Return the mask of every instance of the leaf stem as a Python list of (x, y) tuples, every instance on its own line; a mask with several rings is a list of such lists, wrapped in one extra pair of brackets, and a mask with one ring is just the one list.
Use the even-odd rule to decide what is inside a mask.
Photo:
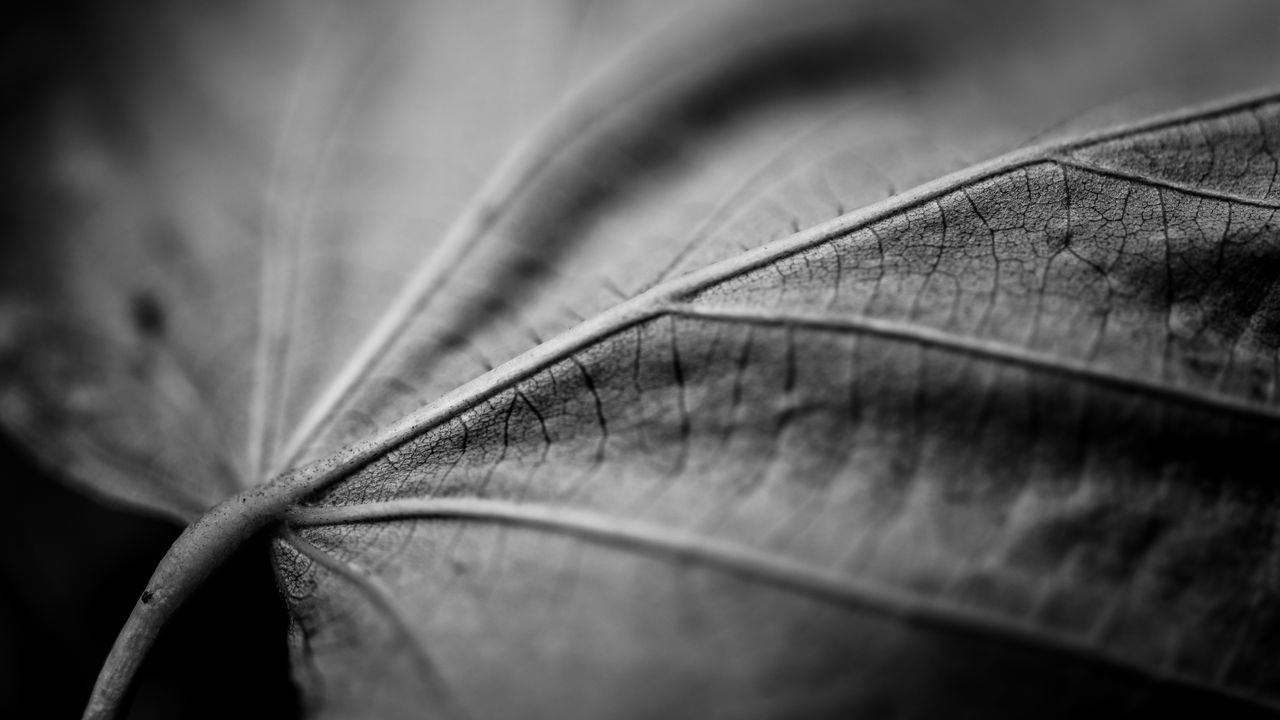
[(277, 521), (288, 508), (317, 488), (342, 476), (364, 457), (354, 452), (345, 453), (247, 490), (218, 505), (186, 528), (160, 562), (120, 632), (99, 674), (83, 716), (84, 720), (108, 720), (120, 714), (130, 687), (147, 653), (163, 627), (188, 597), (249, 538)]

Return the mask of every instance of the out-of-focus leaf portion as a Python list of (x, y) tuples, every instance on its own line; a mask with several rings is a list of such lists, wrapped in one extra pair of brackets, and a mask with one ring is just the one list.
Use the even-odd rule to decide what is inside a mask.
[(97, 493), (189, 519), (243, 487), (266, 480), (283, 433), (384, 311), (412, 266), (431, 254), (447, 226), (511, 144), (576, 75), (588, 70), (620, 39), (666, 17), (655, 3), (614, 3), (589, 14), (575, 3), (424, 3), (392, 1), (360, 5), (281, 1), (211, 5), (159, 2), (88, 8), (63, 57), (45, 58), (52, 70), (39, 99), (22, 101), (27, 120), (11, 138), (17, 160), (6, 166), (9, 197), (0, 335), (3, 363), (0, 419), (50, 462)]

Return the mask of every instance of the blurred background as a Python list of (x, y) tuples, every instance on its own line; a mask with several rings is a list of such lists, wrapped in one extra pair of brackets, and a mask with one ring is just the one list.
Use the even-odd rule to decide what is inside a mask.
[[(156, 564), (182, 529), (177, 524), (110, 507), (68, 487), (6, 436), (0, 436), (0, 715), (9, 718), (74, 718), (80, 715), (102, 661)], [(298, 701), (289, 673), (286, 640), (287, 617), (277, 593), (266, 547), (255, 542), (218, 574), (164, 635), (145, 669), (131, 718), (299, 717)], [(119, 14), (112, 3), (93, 0), (20, 0), (5, 3), (0, 29), (0, 152), (5, 153), (4, 189), (11, 194), (1, 213), (15, 207), (13, 193), (24, 194), (23, 174), (33, 170), (24, 160), (37, 149), (48, 104), (62, 86), (96, 68), (111, 19)]]
[[(101, 663), (156, 564), (181, 530), (177, 525), (104, 506), (57, 482), (7, 439), (0, 439), (0, 646), (0, 715), (11, 718), (79, 718)], [(287, 619), (275, 586), (265, 544), (256, 542), (247, 547), (202, 590), (163, 635), (146, 665), (130, 717), (138, 720), (154, 718), (300, 717), (297, 695), (290, 680), (286, 644)]]

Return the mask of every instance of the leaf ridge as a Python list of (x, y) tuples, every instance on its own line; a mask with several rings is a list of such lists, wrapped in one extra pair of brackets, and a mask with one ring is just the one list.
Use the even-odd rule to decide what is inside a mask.
[(589, 77), (567, 92), (528, 134), (522, 137), (448, 229), (435, 249), (426, 256), (384, 314), (302, 418), (283, 450), (282, 466), (292, 466), (371, 375), (376, 366), (410, 322), (439, 292), (452, 269), (475, 250), (481, 237), (498, 222), (512, 199), (555, 158), (555, 151), (563, 141), (616, 109), (615, 103), (604, 101), (630, 85), (615, 78), (628, 72), (632, 55), (640, 54), (663, 33), (655, 32), (620, 50)]
[(1178, 387), (1110, 371), (1088, 362), (1074, 361), (1001, 342), (967, 337), (908, 322), (865, 316), (808, 316), (755, 308), (684, 304), (671, 306), (666, 312), (681, 317), (718, 321), (842, 331), (908, 341), (935, 348), (961, 353), (1098, 383), (1110, 387), (1269, 422), (1280, 422), (1280, 409), (1216, 393)]
[[(850, 233), (901, 212), (923, 205), (957, 189), (1035, 164), (1053, 162), (1053, 155), (1100, 142), (1203, 118), (1209, 118), (1273, 102), (1280, 98), (1280, 90), (1268, 89), (1262, 93), (1091, 135), (1076, 141), (1020, 150), (938, 179), (818, 225), (658, 285), (554, 337), (452, 391), (325, 460), (325, 470), (310, 476), (310, 488), (316, 492), (334, 483), (389, 448), (432, 429), (454, 415), (479, 404), (528, 377), (602, 339), (667, 312), (672, 307), (688, 303), (699, 292)], [(1239, 411), (1245, 415), (1259, 415), (1271, 422), (1279, 412), (1256, 405), (1242, 405)]]
[(466, 717), (453, 694), (426, 649), (425, 644), (416, 635), (412, 625), (396, 604), (391, 591), (374, 575), (360, 569), (348, 561), (343, 561), (324, 551), (287, 526), (281, 526), (280, 539), (306, 558), (337, 576), (362, 592), (376, 610), (395, 626), (395, 636), (407, 649), (412, 658), (418, 675), (436, 703), (434, 707), (440, 710), (445, 717), (456, 718)]
[(1268, 710), (1280, 709), (1280, 705), (1246, 692), (1223, 686), (1165, 668), (1154, 668), (1107, 652), (1090, 640), (1081, 641), (1061, 633), (1049, 632), (1026, 621), (998, 617), (817, 568), (796, 559), (701, 535), (590, 510), (481, 498), (406, 498), (353, 505), (295, 508), (288, 513), (287, 524), (297, 527), (313, 527), (404, 519), (445, 519), (497, 524), (570, 535), (629, 551), (669, 555), (684, 561), (696, 562), (793, 592), (799, 592), (824, 601), (896, 618), (905, 623), (918, 623), (941, 631), (968, 633), (995, 638), (1124, 669), (1162, 684), (1190, 688), (1234, 699)]
[[(382, 42), (363, 58), (351, 82), (346, 85), (326, 131), (296, 219), (296, 227), (290, 228), (291, 247), (296, 257), (300, 256), (302, 246), (311, 231), (322, 183), (333, 164), (338, 142), (353, 113), (358, 109), (357, 100), (363, 87), (368, 84), (389, 43)], [(266, 434), (263, 439), (262, 464), (254, 480), (260, 479), (264, 474), (275, 475), (281, 471), (277, 454), (280, 448), (289, 390), (293, 387), (292, 371), (294, 367), (291, 361), (295, 346), (290, 333), (285, 332), (277, 354), (272, 383), (275, 393), (274, 411), (265, 427)], [(281, 290), (284, 301), (281, 312), (283, 328), (295, 327), (300, 311), (299, 274), (296, 261), (288, 264), (291, 270), (286, 276), (287, 285)], [(401, 28), (391, 28), (391, 33), (399, 32)]]
[(1158, 178), (1145, 174), (1103, 167), (1078, 159), (1060, 155), (1052, 157), (1052, 161), (1070, 168), (1102, 176), (1149, 186), (1154, 188), (1170, 190), (1200, 198), (1222, 201), (1266, 209), (1280, 210), (1280, 203), (1268, 201), (1232, 193), (1201, 188)]
[[(257, 338), (249, 400), (248, 463), (249, 483), (257, 482), (267, 467), (277, 428), (272, 421), (274, 407), (280, 404), (281, 376), (289, 354), (292, 307), (296, 302), (298, 275), (297, 259), (302, 241), (297, 228), (290, 229), (279, 217), (282, 211), (270, 212), (270, 205), (282, 201), (286, 151), (301, 119), (307, 96), (315, 93), (317, 57), (332, 29), (335, 4), (329, 3), (322, 12), (318, 32), (311, 40), (303, 57), (302, 67), (289, 92), (288, 105), (276, 134), (277, 138), (266, 185), (265, 212), (269, 226), (261, 249), (261, 272), (259, 292)], [(315, 164), (321, 173), (328, 157), (323, 157)]]

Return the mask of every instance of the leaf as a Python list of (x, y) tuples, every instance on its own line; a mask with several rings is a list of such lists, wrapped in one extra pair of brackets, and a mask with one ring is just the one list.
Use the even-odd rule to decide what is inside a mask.
[[(980, 717), (1205, 708), (1264, 713), (1275, 703), (1273, 499), (1264, 482), (1265, 450), (1276, 441), (1276, 177), (1280, 106), (1269, 95), (1081, 137), (1082, 132), (1274, 81), (1276, 11), (1239, 4), (1209, 19), (1199, 4), (766, 5), (593, 7), (585, 16), (494, 5), (462, 10), (388, 2), (370, 14), (273, 4), (199, 23), (184, 9), (158, 20), (178, 47), (218, 47), (234, 36), (246, 54), (190, 51), (174, 70), (145, 72), (148, 56), (119, 60), (117, 85), (68, 80), (48, 158), (47, 191), (10, 255), (56, 279), (5, 287), (1, 419), (49, 459), (99, 493), (195, 521), (156, 572), (105, 667), (89, 715), (112, 713), (160, 623), (240, 540), (272, 527), (278, 576), (294, 617), (295, 672), (316, 715), (588, 716), (865, 714), (922, 717), (959, 707)], [(520, 84), (520, 75), (576, 56), (593, 77)], [(546, 119), (521, 136), (508, 83), (525, 88)], [(581, 45), (562, 40), (579, 23)]]
[(1143, 714), (1182, 695), (1237, 697), (1233, 712), (1258, 712), (1275, 702), (1273, 509), (1266, 458), (1280, 436), (1276, 403), (1278, 186), (1271, 144), (1280, 130), (1280, 101), (1266, 98), (1083, 141), (1015, 154), (665, 285), (545, 345), (410, 419), (378, 444), (383, 452), (295, 511), (277, 543), (277, 563), (299, 625), (295, 654), (315, 702), (338, 715), (409, 716), (425, 705), (483, 718), (522, 714), (775, 716), (785, 714), (932, 716), (953, 692), (977, 715), (1079, 714), (1124, 706)]

